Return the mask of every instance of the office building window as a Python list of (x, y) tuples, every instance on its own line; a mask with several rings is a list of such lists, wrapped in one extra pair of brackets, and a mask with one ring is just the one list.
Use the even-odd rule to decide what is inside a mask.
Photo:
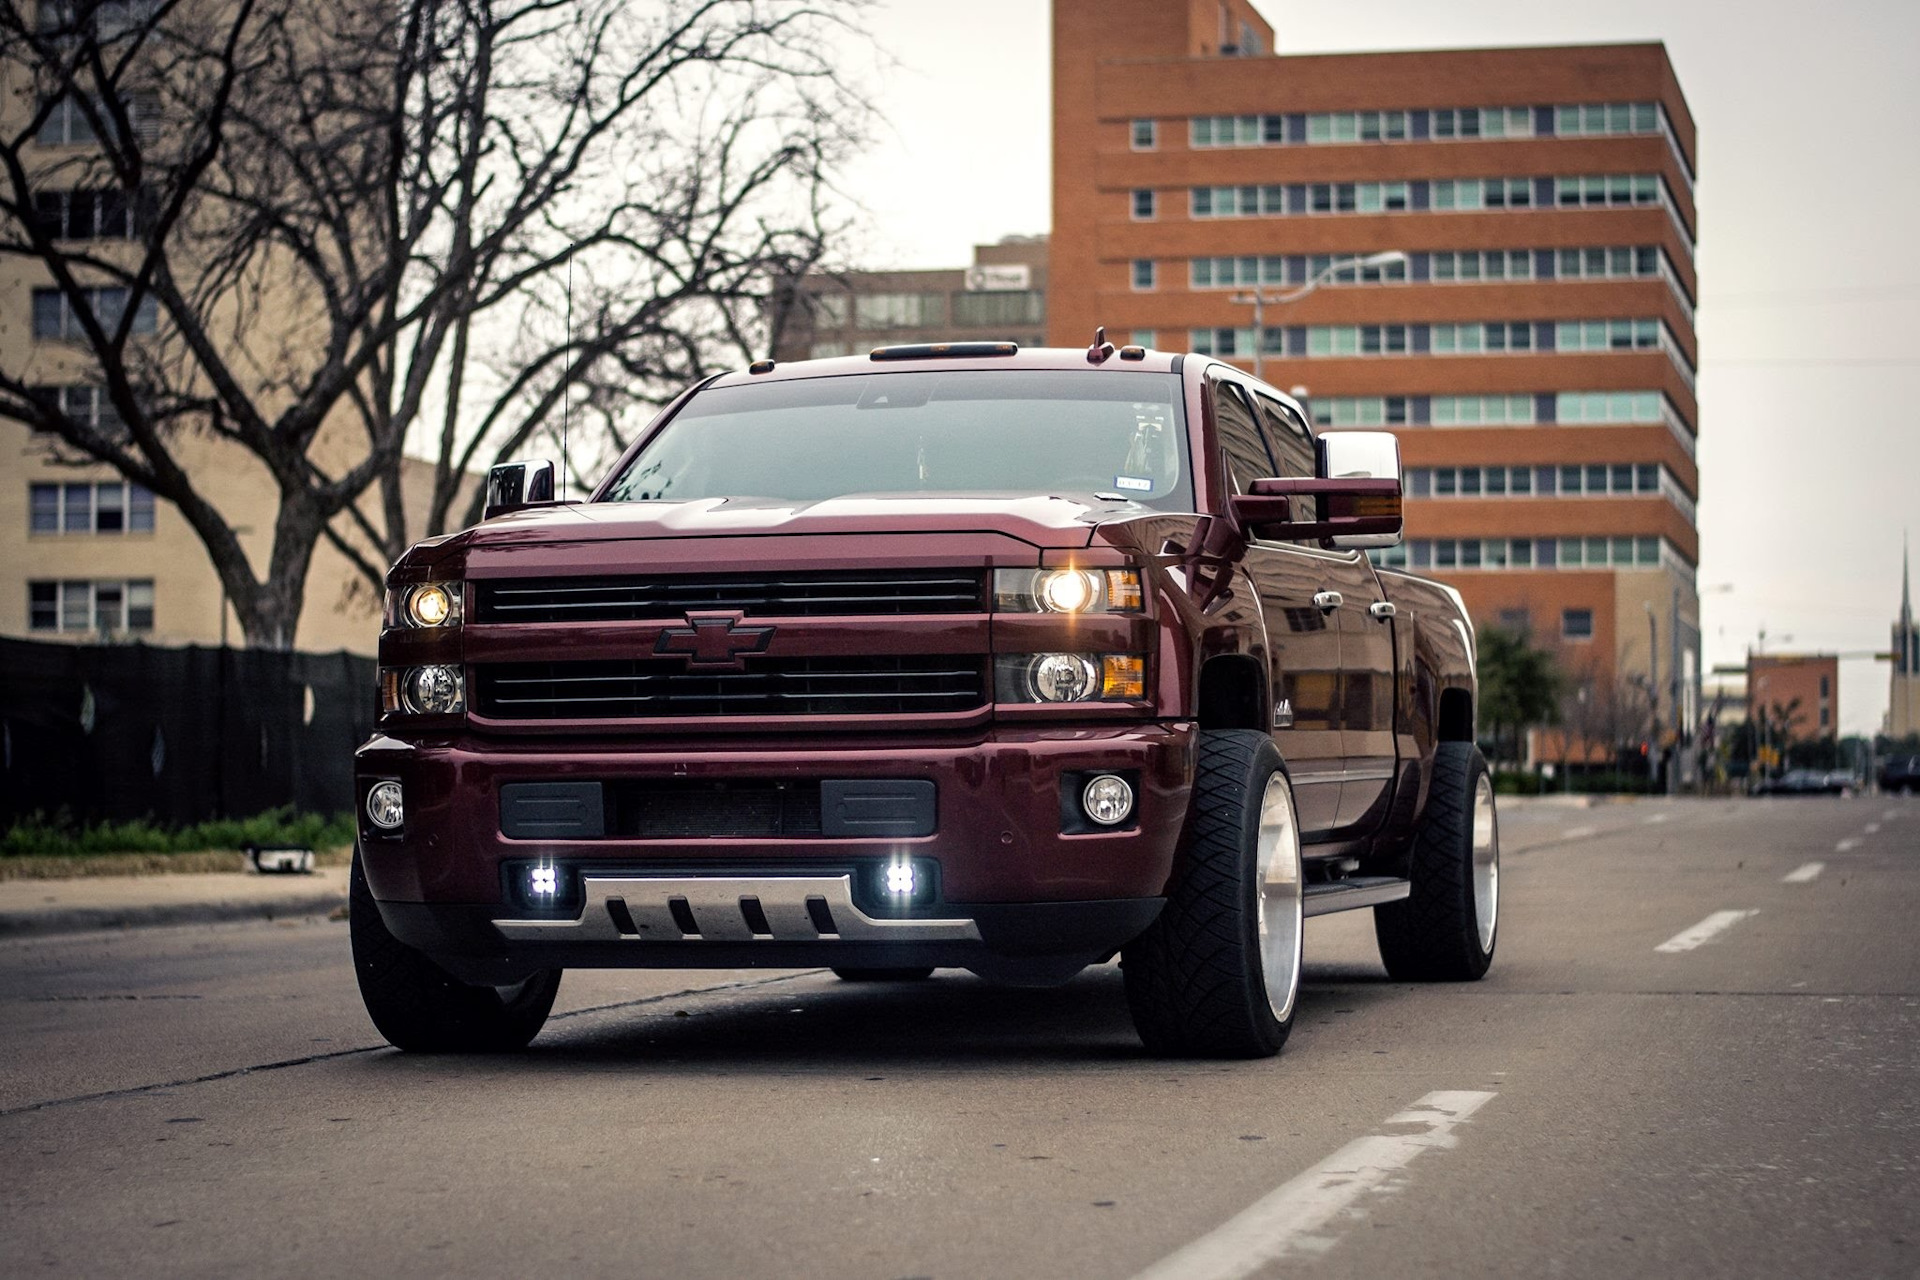
[(1409, 112), (1402, 110), (1308, 114), (1305, 119), (1305, 141), (1315, 145), (1360, 142), (1399, 141), (1409, 138)]
[(1262, 185), (1201, 187), (1190, 189), (1190, 215), (1195, 218), (1270, 216), (1284, 214), (1285, 188), (1278, 184)]
[(809, 358), (816, 359), (829, 358), (843, 356), (850, 354), (850, 344), (838, 341), (814, 342), (809, 349)]
[(1430, 350), (1435, 355), (1529, 352), (1534, 350), (1532, 323), (1527, 322), (1483, 322), (1466, 324), (1437, 324), (1431, 326), (1429, 332)]
[[(47, 112), (34, 138), (37, 145), (44, 147), (92, 145), (99, 140), (86, 108), (78, 97), (66, 95), (48, 105), (42, 100)], [(145, 145), (158, 139), (158, 97), (150, 93), (128, 94), (124, 99), (127, 118), (135, 140)], [(110, 117), (96, 107), (96, 114), (104, 121)]]
[(33, 535), (148, 533), (154, 531), (154, 495), (143, 486), (120, 481), (99, 482), (29, 483), (29, 527)]
[(946, 295), (942, 293), (878, 293), (855, 295), (855, 321), (860, 330), (874, 330), (937, 327), (945, 324)]
[(1652, 174), (1609, 174), (1560, 177), (1553, 179), (1556, 203), (1561, 207), (1611, 207), (1656, 204), (1661, 202), (1662, 186), (1660, 176)]
[(53, 412), (62, 415), (75, 425), (114, 440), (125, 436), (125, 423), (103, 387), (82, 385), (63, 386), (43, 386), (34, 388), (32, 394)]
[(1131, 207), (1132, 217), (1136, 220), (1153, 220), (1156, 215), (1156, 192), (1151, 189), (1134, 189), (1131, 194)]
[(1044, 323), (1045, 315), (1045, 293), (1033, 290), (967, 292), (956, 294), (952, 300), (953, 323), (957, 326), (1027, 326)]
[(1133, 289), (1140, 291), (1155, 289), (1156, 273), (1156, 263), (1150, 259), (1134, 259), (1131, 265), (1131, 280)]
[[(32, 316), (33, 336), (38, 339), (77, 339), (83, 336), (83, 329), (72, 303), (62, 291), (56, 288), (35, 288), (32, 293)], [(121, 321), (130, 292), (122, 286), (86, 288), (81, 291), (86, 305), (102, 328), (111, 334)], [(143, 297), (133, 317), (131, 332), (135, 334), (152, 334), (157, 328), (157, 304), (152, 294)]]
[[(1254, 331), (1251, 327), (1235, 328), (1222, 327), (1190, 330), (1188, 337), (1190, 349), (1197, 353), (1229, 358), (1250, 357), (1254, 350)], [(1285, 329), (1268, 326), (1264, 331), (1261, 349), (1263, 355), (1284, 355)]]
[(154, 583), (149, 579), (132, 580), (70, 580), (29, 582), (29, 626), (32, 631), (121, 633), (150, 631), (154, 628), (155, 612)]
[(1130, 334), (1130, 344), (1148, 348), (1155, 348), (1159, 346), (1157, 330), (1149, 329), (1133, 329)]
[(1306, 329), (1306, 354), (1310, 357), (1377, 355), (1400, 355), (1408, 352), (1408, 326), (1401, 324), (1352, 326), (1313, 326)]
[(1535, 401), (1532, 395), (1494, 395), (1490, 396), (1431, 396), (1431, 423), (1436, 426), (1508, 425), (1530, 424), (1535, 421)]
[(1196, 149), (1255, 146), (1283, 141), (1283, 117), (1276, 115), (1248, 115), (1242, 116), (1197, 117), (1190, 121), (1189, 145)]
[(1591, 609), (1577, 608), (1567, 608), (1562, 611), (1562, 638), (1571, 641), (1586, 641), (1593, 639), (1593, 613)]
[(1530, 107), (1443, 108), (1431, 111), (1431, 136), (1437, 139), (1461, 139), (1531, 137), (1535, 131), (1534, 110)]
[(1534, 182), (1530, 177), (1513, 178), (1459, 179), (1438, 180), (1431, 183), (1432, 208), (1442, 211), (1531, 208), (1534, 204)]
[(130, 200), (125, 193), (113, 190), (38, 191), (35, 195), (35, 219), (38, 229), (50, 238), (58, 240), (130, 239), (143, 234), (150, 228), (154, 212), (151, 194), (142, 190)]
[(1659, 104), (1651, 102), (1609, 103), (1564, 104), (1554, 107), (1554, 133), (1560, 137), (1653, 133), (1661, 130), (1664, 113)]
[(1310, 409), (1316, 425), (1327, 427), (1359, 427), (1404, 425), (1409, 422), (1409, 398), (1402, 396), (1378, 397), (1316, 397), (1310, 399)]
[(849, 315), (849, 295), (844, 292), (807, 294), (807, 302), (816, 328), (839, 329), (847, 326)]
[(1650, 277), (1659, 273), (1660, 250), (1655, 246), (1597, 246), (1582, 248), (1564, 248), (1557, 251), (1556, 269), (1558, 277), (1568, 279), (1582, 278), (1601, 279)]
[(1657, 349), (1661, 344), (1661, 321), (1649, 318), (1573, 321), (1561, 321), (1555, 325), (1555, 345), (1558, 350), (1583, 352), (1640, 350)]
[(1657, 391), (1567, 391), (1556, 395), (1556, 421), (1560, 423), (1590, 423), (1613, 424), (1661, 422), (1663, 396)]
[(1429, 255), (1429, 278), (1436, 282), (1478, 282), (1484, 280), (1526, 280), (1534, 277), (1534, 254), (1531, 250), (1437, 251)]
[(1132, 149), (1138, 151), (1149, 151), (1157, 149), (1157, 121), (1150, 119), (1133, 119), (1130, 128), (1130, 141)]

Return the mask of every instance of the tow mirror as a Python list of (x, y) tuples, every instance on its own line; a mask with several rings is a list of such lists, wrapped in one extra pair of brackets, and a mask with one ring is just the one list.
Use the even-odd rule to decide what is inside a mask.
[[(1270, 540), (1318, 540), (1339, 549), (1397, 546), (1402, 537), (1402, 481), (1397, 438), (1389, 432), (1330, 432), (1319, 439), (1318, 477), (1311, 479), (1264, 479), (1253, 481), (1251, 494), (1233, 496), (1230, 504), (1236, 521), (1256, 536)], [(1295, 503), (1301, 498), (1312, 499), (1311, 505)]]
[(489, 471), (483, 520), (535, 505), (552, 504), (555, 495), (554, 464), (548, 460), (534, 460), (494, 465)]

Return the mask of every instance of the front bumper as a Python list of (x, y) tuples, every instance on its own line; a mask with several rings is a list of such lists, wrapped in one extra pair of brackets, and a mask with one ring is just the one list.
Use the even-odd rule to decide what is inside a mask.
[[(1189, 723), (1138, 723), (1104, 727), (999, 727), (960, 741), (902, 738), (831, 747), (804, 738), (706, 746), (501, 740), (466, 737), (409, 742), (378, 736), (357, 753), (358, 797), (380, 779), (398, 780), (405, 793), (405, 825), (396, 835), (362, 824), (361, 852), (368, 880), (390, 929), (417, 949), (493, 973), (535, 966), (954, 965), (991, 970), (997, 956), (1095, 961), (1136, 935), (1156, 914), (1170, 873), (1192, 779), (1195, 732)], [(690, 783), (820, 779), (920, 779), (934, 784), (936, 822), (928, 836), (872, 838), (511, 839), (501, 831), (501, 788), (511, 783), (681, 779)], [(1136, 780), (1137, 810), (1124, 830), (1087, 830), (1063, 812), (1063, 783), (1091, 771), (1123, 771)], [(935, 897), (891, 916), (860, 891), (861, 869), (890, 859), (937, 868)], [(557, 868), (572, 892), (560, 911), (524, 907), (506, 891), (510, 871), (533, 861)]]

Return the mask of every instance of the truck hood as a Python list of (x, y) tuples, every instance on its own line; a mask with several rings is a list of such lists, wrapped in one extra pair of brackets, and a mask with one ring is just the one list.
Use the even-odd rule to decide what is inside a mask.
[(1093, 524), (1111, 515), (1114, 507), (1058, 497), (861, 494), (802, 504), (783, 500), (725, 498), (681, 502), (607, 502), (533, 508), (492, 519), (448, 541), (472, 550), (550, 543), (741, 536), (985, 533), (1012, 537), (1038, 548), (1080, 548), (1089, 545)]

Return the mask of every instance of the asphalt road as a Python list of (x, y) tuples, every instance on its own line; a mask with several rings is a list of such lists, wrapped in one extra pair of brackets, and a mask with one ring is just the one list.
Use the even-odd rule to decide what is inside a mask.
[(1052, 991), (1010, 991), (946, 972), (919, 986), (847, 986), (822, 973), (573, 973), (562, 986), (560, 1011), (525, 1056), (473, 1060), (409, 1058), (382, 1047), (357, 1004), (342, 924), (320, 922), (168, 928), (0, 944), (0, 1270), (10, 1275), (508, 1275), (966, 1277), (1426, 1276), (1910, 1276), (1920, 1272), (1920, 943), (1920, 802), (1864, 798), (1648, 803), (1510, 812), (1503, 821), (1504, 917), (1494, 970), (1478, 985), (1413, 987), (1386, 981), (1364, 912), (1309, 923), (1307, 984), (1293, 1038), (1280, 1058), (1254, 1063), (1168, 1063), (1141, 1054), (1111, 966)]

